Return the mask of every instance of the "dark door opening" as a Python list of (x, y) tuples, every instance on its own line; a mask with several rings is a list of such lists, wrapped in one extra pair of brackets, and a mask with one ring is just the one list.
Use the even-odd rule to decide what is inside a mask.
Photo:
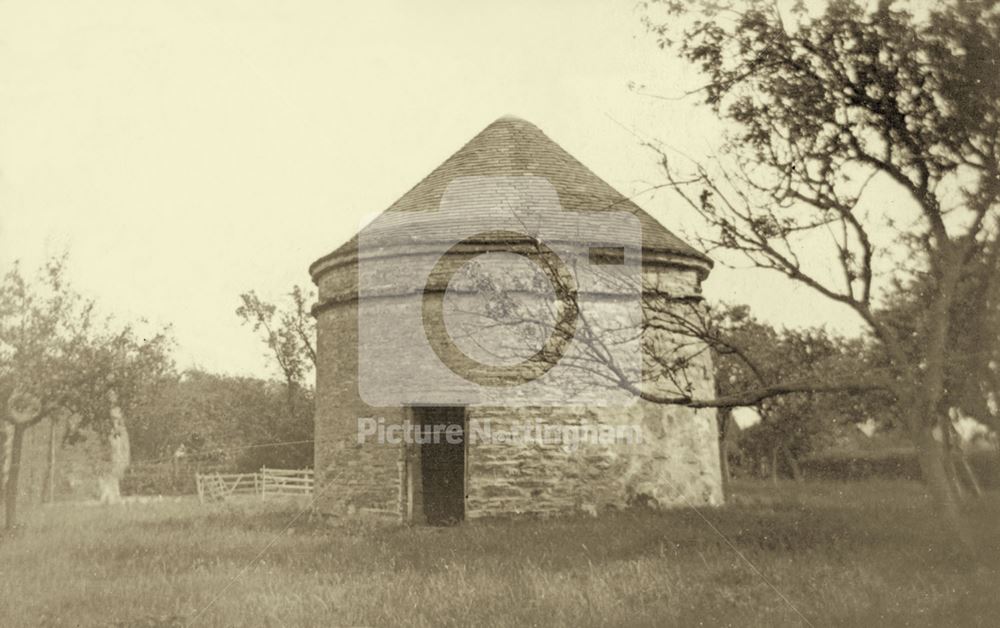
[(463, 521), (465, 512), (465, 460), (466, 420), (464, 407), (456, 406), (413, 407), (415, 422), (421, 427), (422, 435), (420, 446), (420, 484), (424, 518), (429, 525), (450, 525)]

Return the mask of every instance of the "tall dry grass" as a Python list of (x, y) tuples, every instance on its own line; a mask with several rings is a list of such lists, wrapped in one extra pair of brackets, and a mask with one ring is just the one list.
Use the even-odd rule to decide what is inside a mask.
[(920, 486), (909, 482), (738, 484), (729, 506), (700, 514), (691, 511), (607, 513), (597, 518), (480, 521), (453, 528), (411, 528), (354, 521), (326, 521), (299, 514), (294, 505), (252, 502), (204, 506), (192, 501), (155, 503), (134, 507), (85, 508), (62, 505), (31, 512), (25, 529), (0, 543), (0, 626), (142, 626), (519, 625), (735, 625), (995, 625), (1000, 614), (996, 560), (1000, 553), (1000, 495), (990, 494), (972, 509), (983, 541), (983, 561), (973, 566), (950, 552)]

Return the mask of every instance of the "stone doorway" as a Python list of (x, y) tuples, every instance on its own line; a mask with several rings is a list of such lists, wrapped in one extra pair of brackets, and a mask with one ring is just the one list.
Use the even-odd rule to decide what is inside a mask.
[(466, 463), (466, 408), (461, 406), (412, 407), (414, 425), (419, 427), (417, 451), (419, 463), (411, 476), (411, 510), (420, 510), (414, 513), (430, 525), (450, 525), (463, 521), (465, 514)]

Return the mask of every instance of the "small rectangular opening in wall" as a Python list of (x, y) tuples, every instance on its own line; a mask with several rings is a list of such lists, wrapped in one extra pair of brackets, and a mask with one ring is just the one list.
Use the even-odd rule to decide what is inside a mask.
[(599, 265), (625, 265), (625, 249), (621, 246), (593, 246), (589, 248), (589, 263)]
[(461, 406), (422, 406), (412, 408), (413, 425), (420, 430), (418, 437), (419, 459), (419, 472), (412, 477), (413, 492), (420, 492), (412, 498), (415, 506), (419, 502), (424, 521), (432, 525), (449, 525), (463, 521), (465, 513), (466, 409)]

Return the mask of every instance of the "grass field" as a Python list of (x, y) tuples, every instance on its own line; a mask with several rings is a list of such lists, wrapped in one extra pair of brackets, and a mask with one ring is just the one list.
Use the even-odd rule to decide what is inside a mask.
[(256, 503), (210, 505), (168, 502), (131, 507), (90, 508), (62, 505), (30, 512), (26, 528), (0, 542), (0, 626), (146, 626), (513, 625), (765, 626), (782, 625), (999, 625), (1000, 612), (1000, 495), (994, 493), (974, 504), (972, 515), (983, 544), (979, 565), (970, 565), (938, 543), (941, 533), (919, 485), (902, 481), (859, 483), (737, 484), (727, 507), (696, 512), (617, 512), (593, 518), (473, 522), (456, 528), (413, 528), (298, 516), (294, 506)]

